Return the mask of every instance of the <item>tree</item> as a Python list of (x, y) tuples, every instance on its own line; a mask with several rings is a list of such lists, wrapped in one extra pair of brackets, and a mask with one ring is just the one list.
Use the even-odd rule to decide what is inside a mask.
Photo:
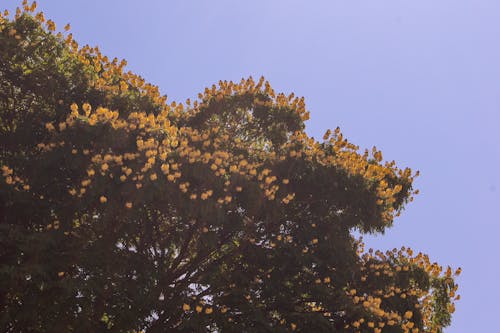
[(304, 122), (308, 117), (303, 98), (276, 93), (265, 80), (246, 79), (238, 83), (222, 81), (201, 93), (195, 102), (168, 103), (157, 88), (131, 72), (124, 72), (126, 61), (110, 60), (95, 47), (79, 47), (69, 33), (55, 33), (55, 24), (25, 1), (12, 19), (6, 12), (0, 18), (0, 237), (0, 327), (7, 332), (140, 332), (208, 332), (440, 332), (450, 321), (456, 289), (455, 273), (429, 261), (428, 256), (404, 248), (387, 252), (364, 251), (362, 241), (351, 234), (355, 229), (365, 233), (382, 233), (416, 192), (411, 188), (415, 172), (397, 167), (394, 162), (383, 162), (381, 151), (363, 152), (344, 138), (338, 129), (326, 133), (321, 143), (306, 135)]

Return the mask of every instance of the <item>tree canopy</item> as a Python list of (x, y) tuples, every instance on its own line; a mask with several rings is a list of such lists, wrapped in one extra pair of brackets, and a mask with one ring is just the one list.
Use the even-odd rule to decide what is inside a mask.
[(428, 256), (405, 248), (384, 252), (364, 249), (363, 241), (354, 237), (352, 232), (383, 233), (417, 192), (411, 187), (416, 173), (384, 161), (379, 150), (363, 151), (345, 139), (339, 129), (328, 131), (320, 142), (306, 135), (304, 122), (309, 116), (303, 98), (275, 92), (266, 80), (247, 78), (238, 83), (222, 81), (185, 103), (171, 102), (143, 78), (125, 70), (126, 62), (104, 56), (97, 47), (79, 46), (70, 32), (56, 32), (55, 24), (25, 0), (14, 16), (4, 12), (0, 17), (0, 330), (7, 332), (318, 332), (440, 332), (449, 325), (457, 288), (453, 278), (460, 273), (431, 262)]

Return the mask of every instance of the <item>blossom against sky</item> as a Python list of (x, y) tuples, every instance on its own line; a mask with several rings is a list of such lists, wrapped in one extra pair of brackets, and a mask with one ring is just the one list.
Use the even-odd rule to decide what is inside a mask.
[[(496, 244), (500, 234), (499, 217), (496, 209), (500, 204), (500, 49), (498, 41), (500, 30), (500, 2), (493, 0), (393, 1), (239, 1), (220, 0), (212, 1), (93, 1), (39, 1), (39, 7), (62, 28), (69, 21), (75, 38), (82, 44), (98, 45), (108, 56), (126, 58), (129, 68), (154, 84), (173, 101), (193, 98), (205, 87), (222, 80), (239, 80), (243, 77), (264, 75), (277, 91), (291, 92), (304, 97), (312, 117), (307, 123), (307, 132), (319, 139), (328, 128), (340, 126), (347, 139), (365, 149), (375, 145), (384, 152), (384, 158), (422, 172), (415, 185), (421, 192), (386, 234), (367, 238), (368, 245), (383, 249), (405, 245), (428, 254), (440, 264), (464, 268), (459, 281), (462, 298), (447, 333), (491, 331), (491, 318), (495, 318), (500, 291), (495, 286), (500, 272), (496, 259), (500, 253)], [(16, 1), (10, 1), (6, 6), (15, 7)]]

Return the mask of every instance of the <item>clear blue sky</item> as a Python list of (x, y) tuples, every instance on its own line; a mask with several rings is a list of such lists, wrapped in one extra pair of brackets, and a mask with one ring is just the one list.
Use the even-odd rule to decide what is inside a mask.
[(347, 138), (364, 149), (375, 145), (383, 151), (385, 158), (421, 171), (415, 186), (422, 191), (385, 235), (367, 238), (369, 246), (384, 249), (406, 245), (429, 254), (432, 260), (464, 269), (459, 281), (461, 298), (448, 333), (490, 332), (498, 316), (500, 293), (498, 286), (500, 245), (500, 0), (381, 0), (375, 1), (343, 0), (313, 1), (271, 0), (153, 1), (39, 0), (39, 7), (61, 27), (69, 21), (76, 39), (82, 44), (99, 45), (106, 55), (127, 59), (130, 69), (158, 86), (172, 100), (180, 101), (197, 95), (204, 87), (221, 80), (238, 80), (242, 77), (264, 75), (277, 91), (292, 92), (305, 97), (312, 118), (307, 124), (307, 132), (319, 139), (327, 128), (340, 126)]

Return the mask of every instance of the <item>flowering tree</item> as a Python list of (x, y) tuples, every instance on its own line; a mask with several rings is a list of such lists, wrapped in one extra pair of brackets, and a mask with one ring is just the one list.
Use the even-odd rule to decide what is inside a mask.
[(363, 250), (363, 243), (351, 235), (355, 229), (365, 233), (383, 232), (412, 197), (415, 172), (397, 167), (394, 162), (383, 162), (381, 151), (363, 152), (343, 138), (339, 130), (328, 131), (320, 143), (306, 135), (303, 122), (309, 118), (302, 98), (275, 93), (266, 80), (245, 79), (238, 83), (222, 81), (201, 93), (194, 102), (170, 103), (140, 77), (124, 70), (125, 61), (110, 60), (96, 48), (78, 46), (69, 33), (56, 33), (56, 24), (35, 11), (36, 4), (24, 3), (12, 19), (6, 11), (0, 17), (0, 326), (5, 332), (140, 332), (208, 332), (438, 332), (449, 323), (457, 288), (453, 278), (457, 273), (430, 262), (428, 256), (404, 248), (384, 253)]

